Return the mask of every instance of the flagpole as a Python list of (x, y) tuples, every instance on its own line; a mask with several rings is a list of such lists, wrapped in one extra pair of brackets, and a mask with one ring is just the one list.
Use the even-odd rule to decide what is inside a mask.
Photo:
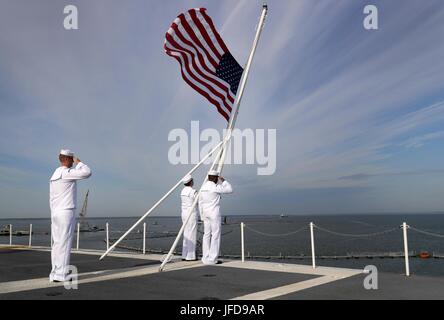
[[(237, 119), (239, 108), (241, 102), (248, 78), (252, 62), (254, 57), (265, 22), (268, 10), (268, 7), (265, 3), (262, 8), (262, 11), (254, 40), (247, 63), (241, 78), (238, 92), (235, 100), (234, 109), (231, 114), (227, 128), (227, 132), (226, 135), (231, 135)], [(226, 151), (229, 147), (229, 144), (227, 144), (222, 153), (219, 159), (217, 166), (217, 171), (221, 174), (224, 164), (226, 155)], [(215, 165), (211, 170), (216, 170)]]
[(203, 158), (182, 178), (158, 201), (128, 230), (101, 256), (99, 260), (101, 260), (109, 254), (113, 250), (114, 250), (117, 245), (131, 232), (141, 223), (145, 220), (147, 216), (163, 202), (178, 186), (182, 184), (182, 179), (191, 174), (201, 166), (208, 158), (212, 156), (214, 152), (218, 150), (219, 148), (223, 148), (228, 141), (229, 140), (225, 139), (220, 142)]
[(267, 4), (264, 4), (253, 44), (247, 63), (246, 67), (242, 75), (238, 93), (235, 102), (235, 107), (230, 116), (229, 122), (226, 134), (224, 138), (226, 145), (222, 147), (209, 169), (203, 183), (198, 192), (188, 213), (186, 221), (183, 224), (173, 244), (164, 260), (159, 268), (159, 271), (163, 271), (164, 267), (168, 262), (174, 251), (183, 233), (185, 228), (189, 221), (191, 216), (191, 212), (193, 211), (197, 204), (200, 193), (203, 186), (208, 179), (208, 173), (217, 165), (218, 171), (221, 172), (223, 167), (227, 147), (232, 136), (232, 130), (237, 119), (238, 111), (248, 77), (253, 58), (258, 44), (268, 10)]

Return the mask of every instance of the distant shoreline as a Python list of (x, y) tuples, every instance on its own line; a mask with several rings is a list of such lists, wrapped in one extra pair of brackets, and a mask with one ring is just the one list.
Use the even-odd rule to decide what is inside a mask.
[[(415, 212), (407, 213), (399, 212), (365, 213), (346, 213), (334, 214), (336, 213), (328, 214), (296, 214), (286, 213), (286, 217), (298, 217), (337, 216), (380, 216), (384, 215), (389, 216), (412, 215), (444, 215), (444, 211), (435, 211), (431, 212)], [(231, 217), (243, 217), (247, 216), (256, 217), (280, 217), (281, 214), (233, 214), (224, 215), (222, 216)], [(88, 216), (87, 219), (133, 219), (131, 218), (138, 219), (141, 217), (139, 216)], [(5, 220), (45, 220), (50, 219), (49, 214), (48, 217), (16, 217), (0, 218), (0, 221)], [(178, 215), (173, 215), (151, 216), (147, 218), (176, 218), (180, 217), (179, 213)]]

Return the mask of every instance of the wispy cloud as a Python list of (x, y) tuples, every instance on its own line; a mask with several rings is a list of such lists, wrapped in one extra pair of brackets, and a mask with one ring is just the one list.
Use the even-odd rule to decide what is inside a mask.
[(417, 176), (435, 174), (444, 174), (444, 170), (429, 170), (425, 169), (425, 170), (412, 171), (396, 172), (383, 172), (376, 174), (369, 174), (361, 173), (345, 176), (344, 176), (337, 178), (340, 180), (346, 180), (359, 181), (366, 180), (371, 178), (382, 177), (405, 176)]
[(407, 148), (418, 148), (423, 146), (428, 142), (432, 140), (444, 138), (444, 131), (436, 131), (438, 132), (434, 132), (418, 136), (411, 138), (400, 144), (401, 146), (405, 146)]

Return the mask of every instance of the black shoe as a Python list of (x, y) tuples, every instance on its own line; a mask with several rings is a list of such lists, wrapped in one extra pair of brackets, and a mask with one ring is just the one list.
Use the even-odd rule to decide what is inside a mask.
[(218, 264), (222, 264), (223, 262), (224, 261), (219, 260), (215, 263)]

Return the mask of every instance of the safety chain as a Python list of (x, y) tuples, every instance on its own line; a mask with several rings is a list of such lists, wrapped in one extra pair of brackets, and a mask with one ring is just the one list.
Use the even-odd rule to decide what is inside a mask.
[(373, 233), (365, 234), (350, 234), (337, 232), (333, 231), (320, 227), (316, 225), (312, 225), (316, 228), (322, 231), (339, 236), (350, 237), (356, 237), (354, 238), (361, 237), (369, 237), (386, 234), (400, 229), (397, 227), (383, 231)]
[[(400, 229), (400, 227), (396, 227), (386, 230), (372, 233), (364, 234), (351, 234), (338, 232), (327, 229), (314, 224), (313, 223), (314, 228), (334, 235), (346, 237), (362, 238), (375, 236), (387, 234)], [(253, 228), (246, 224), (244, 224), (245, 228), (253, 232), (264, 236), (273, 237), (282, 237), (289, 236), (298, 233), (309, 228), (306, 226), (296, 230), (288, 233), (278, 234), (273, 234), (264, 232)], [(433, 237), (444, 238), (444, 234), (440, 234), (427, 231), (416, 228), (409, 225), (408, 228), (419, 233)], [(158, 233), (151, 236), (154, 238), (158, 238), (169, 237), (173, 236), (173, 232), (169, 232), (165, 233)], [(117, 230), (109, 226), (110, 233), (123, 233), (127, 231)], [(131, 232), (134, 235), (141, 234), (140, 230)], [(233, 230), (231, 230), (222, 235), (230, 234)], [(138, 237), (140, 238), (130, 239), (131, 240), (141, 239), (144, 237)], [(199, 229), (199, 233), (202, 233)], [(147, 233), (148, 238), (150, 238)]]
[(435, 237), (444, 238), (444, 235), (430, 232), (428, 231), (421, 230), (414, 227), (411, 227), (410, 225), (409, 229), (416, 231), (416, 232), (431, 236)]
[[(108, 226), (110, 234), (111, 233), (125, 233), (126, 231), (119, 230), (114, 228), (109, 224)], [(130, 232), (133, 233), (137, 233), (137, 231), (132, 231), (134, 232)]]
[(250, 227), (248, 225), (244, 224), (245, 227), (251, 231), (257, 233), (261, 235), (272, 237), (282, 237), (292, 235), (300, 232), (304, 230), (308, 229), (307, 225), (295, 231), (283, 234), (272, 234), (263, 232)]

